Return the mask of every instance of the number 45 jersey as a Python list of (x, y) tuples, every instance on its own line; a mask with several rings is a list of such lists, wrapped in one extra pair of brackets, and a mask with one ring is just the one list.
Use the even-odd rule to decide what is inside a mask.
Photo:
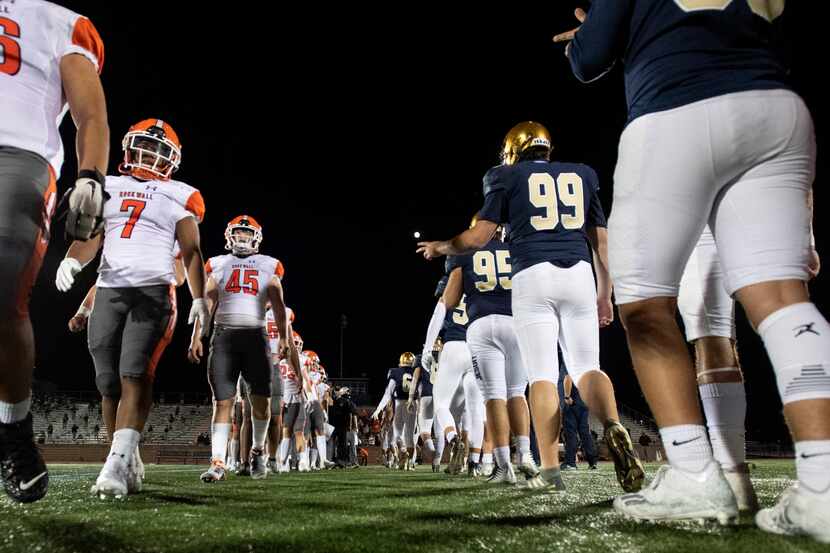
[(529, 267), (544, 261), (566, 269), (580, 261), (593, 262), (585, 230), (589, 227), (606, 227), (606, 219), (598, 197), (598, 177), (593, 169), (584, 164), (542, 161), (537, 160), (493, 167), (484, 177), (483, 190), (485, 198), (483, 207), (479, 213), (481, 219), (508, 225), (507, 241), (510, 247), (512, 266), (512, 276)]
[(230, 254), (210, 258), (206, 265), (206, 273), (216, 282), (218, 293), (218, 303), (215, 315), (215, 324), (235, 328), (264, 327), (266, 322), (267, 286), (274, 275), (281, 279), (285, 271), (281, 262), (270, 256), (258, 254), (242, 257)]
[(106, 189), (110, 196), (104, 206), (105, 229), (103, 251), (99, 268), (97, 286), (102, 288), (133, 287), (175, 284), (174, 263), (177, 222), (188, 217), (195, 217), (199, 223), (204, 218), (205, 206), (201, 193), (193, 187), (178, 181), (141, 180), (128, 176), (107, 176)]

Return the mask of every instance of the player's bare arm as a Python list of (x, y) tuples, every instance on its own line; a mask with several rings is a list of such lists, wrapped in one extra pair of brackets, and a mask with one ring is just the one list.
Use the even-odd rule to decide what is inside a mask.
[(587, 235), (591, 245), (597, 281), (597, 302), (599, 321), (600, 327), (605, 327), (611, 324), (614, 319), (614, 314), (612, 302), (612, 284), (608, 268), (607, 228), (603, 227), (589, 227), (587, 230)]
[(196, 219), (192, 217), (186, 217), (178, 222), (176, 226), (176, 238), (179, 243), (183, 262), (187, 272), (187, 279), (193, 302), (187, 323), (192, 324), (197, 318), (201, 321), (201, 335), (206, 336), (209, 330), (209, 311), (203, 297), (204, 295), (205, 283), (207, 279), (204, 267), (204, 260), (200, 246), (200, 237)]
[(77, 128), (76, 145), (79, 170), (97, 171), (102, 174), (107, 172), (109, 153), (109, 130), (104, 92), (99, 76), (93, 63), (84, 56), (76, 54), (70, 54), (63, 57), (60, 63), (60, 70), (64, 92), (72, 118)]
[(472, 252), (485, 246), (494, 237), (498, 224), (493, 222), (484, 220), (479, 220), (476, 225), (449, 240), (443, 241), (419, 242), (416, 252), (422, 254), (428, 260), (447, 255), (460, 255)]
[(450, 311), (456, 308), (460, 302), (463, 295), (463, 275), (461, 267), (455, 267), (450, 274), (442, 298), (447, 310)]
[(280, 356), (285, 355), (286, 345), (288, 341), (285, 337), (287, 336), (287, 327), (288, 323), (286, 315), (286, 309), (283, 297), (283, 291), (280, 280), (277, 276), (273, 276), (268, 284), (267, 293), (271, 304), (280, 338), (279, 351)]
[(69, 320), (68, 327), (71, 333), (76, 333), (80, 332), (86, 328), (88, 318), (93, 308), (97, 287), (95, 284), (89, 290), (74, 316)]

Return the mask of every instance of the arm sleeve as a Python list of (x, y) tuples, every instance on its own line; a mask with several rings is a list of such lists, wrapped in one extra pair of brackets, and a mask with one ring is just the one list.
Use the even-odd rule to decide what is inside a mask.
[(391, 399), (395, 389), (395, 384), (394, 380), (389, 380), (386, 389), (382, 398), (375, 411), (375, 413), (379, 413), (384, 409)]
[(439, 301), (436, 305), (428, 326), (422, 356), (431, 355), (433, 345), (441, 330), (446, 316), (446, 307), (443, 301)]
[(599, 190), (598, 177), (595, 171), (591, 168), (586, 166), (588, 172), (589, 184), (592, 188), (591, 200), (588, 209), (586, 220), (586, 227), (607, 227), (607, 221), (599, 196)]
[(630, 19), (632, 0), (594, 0), (585, 20), (570, 44), (568, 55), (573, 73), (581, 82), (588, 82), (598, 79), (607, 73), (623, 52), (623, 40), (627, 33)]
[(87, 17), (80, 16), (69, 22), (67, 31), (63, 38), (59, 41), (57, 48), (58, 60), (69, 54), (78, 54), (84, 56), (92, 62), (99, 74), (101, 73), (104, 63), (104, 47), (102, 39), (91, 21)]
[(497, 166), (489, 170), (484, 176), (483, 183), (484, 204), (478, 214), (479, 218), (496, 223), (502, 223), (507, 222), (507, 198), (505, 180), (503, 176), (504, 171), (502, 166)]

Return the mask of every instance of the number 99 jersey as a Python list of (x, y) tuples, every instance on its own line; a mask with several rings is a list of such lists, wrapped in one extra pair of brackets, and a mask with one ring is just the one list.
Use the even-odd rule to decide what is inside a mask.
[(549, 262), (564, 269), (581, 261), (591, 263), (592, 257), (587, 242), (586, 227), (605, 227), (607, 222), (598, 197), (598, 177), (593, 169), (583, 164), (534, 160), (493, 167), (484, 177), (483, 190), (485, 198), (484, 206), (479, 213), (480, 219), (507, 224), (509, 229), (507, 237), (512, 258), (512, 275), (538, 263)]
[(215, 316), (215, 324), (235, 328), (265, 327), (265, 308), (267, 301), (267, 286), (274, 275), (281, 279), (284, 273), (282, 263), (273, 257), (258, 254), (242, 257), (230, 254), (210, 258), (205, 267), (207, 274), (216, 283), (218, 294), (218, 303)]

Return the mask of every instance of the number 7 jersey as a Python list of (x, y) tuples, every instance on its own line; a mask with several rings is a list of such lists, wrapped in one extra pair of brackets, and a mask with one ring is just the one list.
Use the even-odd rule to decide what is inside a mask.
[(216, 324), (234, 328), (265, 327), (266, 321), (267, 287), (271, 279), (276, 276), (281, 280), (284, 274), (282, 262), (270, 256), (258, 254), (242, 257), (230, 254), (210, 258), (206, 264), (206, 273), (216, 282), (218, 294), (218, 304), (216, 308), (215, 319)]
[(99, 268), (97, 286), (104, 288), (149, 286), (175, 283), (174, 263), (176, 234), (176, 227), (179, 221), (187, 217), (194, 217), (201, 223), (205, 210), (203, 198), (198, 190), (180, 181), (139, 180), (129, 176), (107, 176), (106, 189), (110, 196), (104, 206), (105, 229), (103, 251)]

